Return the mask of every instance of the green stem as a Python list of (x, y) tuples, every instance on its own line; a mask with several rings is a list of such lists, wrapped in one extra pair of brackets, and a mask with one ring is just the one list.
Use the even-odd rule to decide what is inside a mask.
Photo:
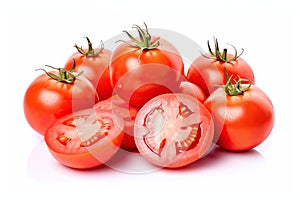
[(137, 30), (139, 36), (140, 37), (136, 38), (129, 33), (128, 31), (124, 30), (123, 32), (129, 37), (131, 41), (127, 41), (121, 40), (115, 41), (118, 42), (123, 42), (133, 47), (138, 48), (139, 48), (138, 62), (140, 61), (140, 57), (144, 49), (145, 50), (151, 50), (159, 47), (160, 44), (159, 39), (155, 40), (156, 41), (151, 41), (151, 35), (149, 34), (147, 25), (144, 22), (145, 30), (143, 30), (140, 26), (136, 25), (133, 25), (132, 29), (133, 28)]
[(221, 52), (219, 46), (217, 38), (214, 38), (214, 43), (215, 48), (214, 51), (212, 51), (211, 46), (208, 39), (207, 43), (209, 52), (211, 55), (212, 56), (208, 56), (203, 54), (201, 55), (209, 59), (214, 59), (218, 61), (225, 62), (230, 62), (235, 61), (243, 54), (244, 50), (245, 49), (240, 49), (242, 50), (240, 54), (238, 56), (237, 51), (237, 50), (233, 45), (229, 44), (228, 45), (232, 47), (234, 50), (234, 56), (232, 58), (228, 58), (228, 52), (226, 48), (223, 49), (223, 52)]
[(247, 87), (243, 88), (241, 86), (242, 82), (244, 81), (248, 81), (250, 80), (239, 78), (239, 79), (234, 85), (232, 82), (232, 75), (229, 77), (228, 73), (226, 69), (226, 67), (224, 67), (224, 69), (226, 76), (226, 81), (227, 81), (225, 86), (224, 87), (225, 92), (230, 96), (234, 96), (241, 95), (245, 92), (250, 89), (251, 85), (251, 82)]
[(53, 69), (58, 71), (58, 75), (55, 74), (51, 72), (47, 72), (46, 70), (41, 68), (37, 69), (36, 70), (36, 71), (41, 70), (45, 72), (49, 77), (59, 82), (65, 83), (68, 84), (72, 84), (76, 79), (79, 76), (84, 72), (82, 71), (76, 75), (72, 72), (74, 72), (76, 64), (75, 65), (75, 61), (73, 58), (73, 62), (74, 62), (72, 67), (69, 71), (64, 68), (57, 68), (49, 65), (45, 65), (45, 66)]
[(87, 40), (88, 46), (88, 50), (86, 50), (82, 47), (79, 47), (76, 43), (74, 46), (80, 54), (81, 54), (88, 57), (94, 57), (99, 55), (104, 49), (104, 44), (102, 40), (100, 43), (100, 50), (96, 51), (95, 50), (93, 47), (91, 42), (89, 38), (87, 37), (83, 37)]

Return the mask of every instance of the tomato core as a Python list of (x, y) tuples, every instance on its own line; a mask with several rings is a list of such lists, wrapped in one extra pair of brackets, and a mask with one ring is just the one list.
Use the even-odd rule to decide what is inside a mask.
[[(58, 135), (56, 139), (63, 145), (65, 146), (82, 147), (88, 147), (93, 145), (99, 141), (107, 135), (109, 131), (113, 124), (111, 119), (107, 118), (96, 119), (94, 115), (89, 115), (91, 116), (83, 116), (72, 119), (74, 120), (64, 122), (64, 125), (72, 127), (77, 129), (77, 132), (69, 132)], [(82, 124), (83, 121), (89, 122), (88, 127), (86, 124)], [(86, 129), (90, 129), (87, 133)]]
[(165, 112), (161, 105), (151, 110), (145, 117), (143, 126), (146, 128), (147, 132), (143, 137), (144, 142), (151, 151), (157, 155), (160, 156), (163, 149), (167, 145), (174, 145), (176, 150), (176, 155), (194, 148), (198, 144), (201, 137), (201, 123), (192, 124), (187, 126), (181, 126), (183, 118), (187, 118), (193, 113), (189, 107), (183, 103), (179, 103), (181, 104), (177, 105), (178, 109), (174, 109), (176, 112)]

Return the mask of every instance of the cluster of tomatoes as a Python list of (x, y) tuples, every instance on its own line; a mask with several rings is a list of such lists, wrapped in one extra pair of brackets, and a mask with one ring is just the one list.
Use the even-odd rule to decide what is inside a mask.
[(94, 49), (88, 37), (88, 49), (75, 45), (77, 52), (70, 57), (63, 68), (48, 66), (51, 70), (37, 69), (45, 71), (31, 83), (26, 92), (24, 99), (24, 112), (27, 120), (33, 129), (45, 137), (45, 141), (51, 154), (62, 164), (72, 168), (85, 169), (95, 167), (105, 163), (113, 157), (120, 148), (129, 151), (136, 149), (148, 161), (160, 167), (175, 168), (186, 166), (204, 157), (217, 145), (222, 148), (234, 151), (244, 151), (252, 149), (264, 141), (271, 132), (274, 122), (274, 111), (272, 103), (266, 94), (255, 85), (254, 75), (250, 66), (237, 54), (237, 50), (233, 47), (235, 54), (229, 54), (226, 49), (220, 51), (216, 38), (213, 51), (208, 41), (209, 53), (200, 55), (191, 65), (185, 74), (184, 63), (177, 48), (166, 39), (151, 36), (145, 23), (145, 30), (137, 25), (132, 26), (138, 33), (137, 37), (132, 36), (129, 32), (124, 31), (130, 40), (118, 40), (120, 44), (113, 52), (103, 47)]

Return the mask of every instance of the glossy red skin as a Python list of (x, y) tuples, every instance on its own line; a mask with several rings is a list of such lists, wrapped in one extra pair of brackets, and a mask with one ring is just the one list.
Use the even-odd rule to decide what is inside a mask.
[(177, 92), (177, 93), (181, 93), (190, 95), (194, 97), (200, 101), (202, 104), (206, 100), (206, 96), (201, 88), (196, 85), (192, 83), (187, 81), (182, 81), (184, 82), (181, 82), (179, 89)]
[[(76, 79), (74, 83), (70, 84), (59, 82), (51, 78), (45, 74), (42, 74), (33, 81), (28, 88), (25, 94), (23, 103), (24, 113), (27, 120), (31, 127), (36, 131), (42, 135), (44, 135), (49, 126), (53, 123), (58, 119), (65, 115), (73, 112), (79, 110), (92, 107), (98, 100), (97, 98), (97, 94), (93, 85), (85, 78), (80, 76)], [(52, 73), (57, 73), (53, 71)]]
[[(134, 134), (137, 147), (142, 156), (148, 161), (158, 166), (166, 168), (178, 168), (186, 166), (206, 156), (210, 150), (214, 134), (214, 126), (212, 117), (210, 113), (204, 105), (195, 98), (189, 95), (185, 94), (164, 94), (156, 97), (147, 102), (140, 110), (136, 116)], [(166, 112), (171, 113), (167, 116), (172, 117), (166, 119), (167, 126), (171, 125), (172, 128), (174, 124), (170, 124), (171, 120), (176, 117), (178, 113), (176, 109), (176, 106), (178, 102), (184, 103), (190, 107), (194, 113), (189, 118), (183, 121), (178, 126), (182, 128), (188, 124), (201, 123), (201, 128), (202, 132), (199, 141), (195, 147), (182, 153), (178, 155), (174, 156), (174, 154), (167, 149), (166, 150), (168, 156), (165, 158), (160, 157), (151, 151), (145, 142), (143, 136), (145, 135), (143, 125), (145, 122), (145, 118), (153, 108), (162, 105), (165, 109)], [(174, 130), (169, 130), (166, 137), (168, 141), (166, 146), (170, 145), (170, 146), (174, 145), (175, 140), (170, 139), (180, 130), (178, 129)], [(156, 134), (159, 135), (164, 134), (161, 131)], [(175, 124), (176, 127), (179, 124)]]
[[(108, 49), (103, 49), (103, 51), (99, 54), (95, 56), (85, 56), (78, 52), (74, 53), (67, 61), (65, 65), (65, 69), (69, 70), (71, 69), (74, 63), (74, 58), (76, 64), (75, 68), (75, 72), (79, 72), (83, 71), (82, 75), (86, 77), (95, 87), (99, 96), (99, 101), (104, 100), (112, 96), (113, 89), (110, 82), (109, 65), (111, 55), (111, 51), (107, 50)], [(97, 51), (97, 49), (94, 50)]]
[(161, 45), (157, 48), (152, 50), (144, 50), (140, 56), (140, 61), (137, 60), (140, 52), (140, 48), (133, 47), (126, 44), (120, 45), (113, 53), (110, 66), (110, 75), (113, 88), (114, 86), (114, 91), (124, 100), (135, 106), (143, 106), (147, 101), (160, 94), (172, 92), (178, 89), (180, 83), (184, 75), (184, 67), (182, 59), (179, 53), (174, 46), (164, 39), (159, 39)]
[(234, 96), (230, 96), (225, 93), (224, 89), (221, 88), (212, 93), (210, 97), (206, 100), (204, 104), (212, 113), (215, 124), (215, 129), (219, 136), (217, 144), (224, 149), (235, 151), (243, 151), (252, 149), (260, 144), (268, 137), (272, 130), (274, 123), (274, 109), (271, 101), (265, 93), (253, 84), (250, 89), (241, 95)]
[[(113, 112), (113, 114), (118, 116), (123, 119), (124, 127), (122, 131), (123, 131), (124, 135), (123, 141), (120, 147), (126, 150), (132, 150), (136, 149), (136, 145), (134, 139), (134, 124), (135, 118), (140, 108), (141, 107), (138, 107), (132, 106), (127, 103), (118, 96), (116, 95), (115, 95), (110, 98), (106, 101), (111, 101)], [(94, 107), (97, 111), (97, 109), (99, 103), (94, 106)]]
[[(96, 112), (94, 109), (85, 109), (65, 116), (57, 121), (49, 128), (45, 134), (45, 140), (47, 145), (50, 152), (57, 161), (66, 166), (71, 168), (80, 169), (88, 169), (96, 167), (101, 165), (111, 159), (118, 150), (122, 142), (123, 134), (119, 126), (115, 126), (109, 131), (108, 135), (100, 140), (96, 143), (91, 146), (86, 147), (82, 147), (76, 146), (71, 147), (60, 143), (57, 138), (63, 133), (73, 132), (73, 134), (78, 134), (78, 128), (69, 126), (63, 125), (66, 121), (69, 121), (75, 118), (85, 116), (90, 116)], [(98, 110), (96, 115), (95, 116), (95, 120), (101, 117), (112, 117), (112, 110)], [(89, 130), (89, 125), (85, 125), (87, 126), (87, 133)]]
[[(255, 84), (254, 74), (251, 68), (246, 61), (239, 57), (236, 61), (226, 62), (218, 61), (214, 59), (210, 59), (205, 57), (201, 55), (192, 63), (188, 71), (187, 76), (188, 81), (193, 83), (202, 88), (204, 92), (207, 97), (215, 90), (220, 86), (225, 85), (227, 81), (226, 76), (224, 70), (225, 66), (228, 73), (229, 77), (232, 76), (232, 81), (237, 81), (240, 77), (249, 80), (251, 84)], [(232, 54), (228, 54), (229, 59), (233, 57)], [(245, 81), (242, 83), (250, 83)], [(206, 56), (210, 56), (208, 53)]]

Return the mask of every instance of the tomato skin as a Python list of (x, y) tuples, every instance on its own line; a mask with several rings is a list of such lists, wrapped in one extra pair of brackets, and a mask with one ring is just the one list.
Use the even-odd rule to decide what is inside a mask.
[(59, 162), (63, 165), (71, 168), (80, 169), (87, 169), (96, 167), (101, 165), (108, 161), (118, 150), (122, 142), (123, 138), (123, 133), (121, 132), (122, 126), (119, 121), (111, 128), (106, 136), (98, 141), (94, 144), (90, 146), (85, 146), (83, 147), (75, 144), (71, 145), (65, 145), (59, 142), (58, 138), (63, 134), (70, 136), (72, 134), (74, 138), (70, 140), (79, 140), (79, 142), (84, 141), (80, 137), (84, 138), (86, 136), (78, 136), (80, 132), (84, 132), (84, 134), (89, 134), (92, 124), (87, 120), (82, 123), (78, 122), (68, 126), (67, 124), (74, 121), (75, 119), (84, 118), (91, 118), (91, 116), (94, 121), (98, 121), (103, 118), (107, 117), (112, 118), (112, 109), (104, 109), (102, 108), (97, 110), (93, 109), (86, 109), (75, 112), (65, 116), (56, 121), (47, 131), (45, 134), (45, 140), (48, 148), (53, 157)]
[(182, 59), (179, 53), (175, 47), (167, 41), (163, 39), (159, 39), (161, 46), (157, 48), (149, 50), (143, 50), (140, 55), (140, 48), (133, 47), (127, 44), (120, 45), (113, 53), (110, 66), (110, 75), (111, 81), (116, 93), (127, 102), (135, 106), (143, 106), (147, 101), (160, 94), (172, 92), (178, 89), (180, 83), (184, 75), (184, 67)]
[[(36, 131), (42, 135), (44, 135), (49, 126), (53, 123), (58, 119), (65, 115), (81, 109), (89, 108), (93, 106), (97, 100), (97, 95), (95, 89), (91, 83), (85, 78), (80, 76), (76, 78), (75, 82), (69, 84), (57, 81), (51, 78), (45, 74), (42, 74), (35, 79), (29, 86), (25, 94), (23, 103), (24, 113), (27, 120), (31, 127)], [(56, 74), (58, 72), (54, 71), (52, 73)]]
[(230, 96), (225, 93), (224, 89), (220, 88), (213, 92), (210, 97), (206, 100), (204, 104), (212, 113), (215, 124), (215, 130), (219, 132), (220, 134), (217, 144), (224, 149), (235, 151), (243, 151), (252, 149), (260, 144), (268, 137), (272, 130), (274, 123), (274, 109), (271, 101), (265, 93), (256, 86), (252, 85), (251, 88), (240, 95), (234, 96)]
[[(111, 55), (111, 51), (106, 49), (103, 49), (100, 54), (94, 56), (90, 56), (84, 55), (78, 52), (75, 53), (66, 61), (65, 66), (66, 69), (69, 70), (71, 69), (75, 60), (75, 72), (79, 72), (83, 71), (82, 75), (86, 77), (95, 87), (99, 96), (99, 101), (104, 100), (112, 96), (113, 89), (110, 82), (109, 64)], [(86, 51), (88, 51), (87, 48)]]
[(180, 85), (179, 90), (176, 92), (180, 93), (187, 94), (192, 96), (199, 100), (202, 103), (204, 103), (205, 99), (206, 101), (206, 96), (201, 88), (194, 84), (190, 82), (186, 81), (182, 81)]
[[(168, 168), (179, 168), (190, 164), (206, 156), (211, 147), (214, 134), (214, 126), (211, 114), (202, 103), (192, 96), (185, 94), (162, 94), (150, 100), (141, 108), (136, 117), (134, 131), (135, 141), (138, 149), (142, 156), (148, 161), (158, 166)], [(153, 126), (154, 130), (158, 128), (150, 138), (152, 140), (147, 145), (147, 135), (149, 135), (151, 128), (147, 129), (145, 127), (149, 120), (149, 116), (153, 114), (153, 110), (158, 107), (162, 109), (159, 113), (164, 113), (164, 120), (162, 128), (159, 124), (162, 122), (156, 120), (160, 118), (159, 116), (153, 118), (150, 122), (149, 126)], [(186, 104), (191, 110), (190, 115), (182, 118), (179, 115), (179, 109), (176, 109), (181, 103)], [(175, 145), (183, 141), (191, 143), (186, 150), (178, 153), (178, 146)], [(188, 133), (191, 125), (195, 125), (198, 127), (197, 131), (201, 131), (201, 133), (197, 133), (193, 138), (190, 138), (192, 132)], [(153, 146), (160, 150), (159, 154), (149, 147)]]
[[(135, 118), (140, 108), (141, 107), (138, 107), (132, 106), (127, 103), (117, 95), (115, 95), (105, 101), (110, 102), (110, 105), (111, 104), (114, 116), (118, 116), (123, 121), (124, 125), (124, 127), (122, 131), (124, 135), (123, 142), (122, 140), (121, 148), (125, 149), (126, 150), (132, 150), (136, 149), (136, 145), (134, 139), (134, 124)], [(103, 103), (99, 102), (93, 107), (96, 111), (99, 107), (103, 107)]]
[[(205, 56), (201, 55), (192, 63), (188, 71), (187, 76), (187, 80), (193, 83), (202, 88), (204, 92), (207, 97), (215, 90), (220, 86), (225, 85), (227, 81), (226, 76), (224, 69), (225, 68), (228, 73), (229, 77), (232, 76), (232, 81), (236, 81), (240, 78), (247, 79), (251, 84), (255, 84), (254, 74), (251, 68), (247, 62), (240, 57), (237, 60), (229, 62), (225, 62), (207, 58)], [(228, 54), (229, 59), (233, 57), (232, 54)], [(207, 54), (205, 55), (209, 57), (211, 55)], [(243, 82), (246, 83), (248, 82)]]

